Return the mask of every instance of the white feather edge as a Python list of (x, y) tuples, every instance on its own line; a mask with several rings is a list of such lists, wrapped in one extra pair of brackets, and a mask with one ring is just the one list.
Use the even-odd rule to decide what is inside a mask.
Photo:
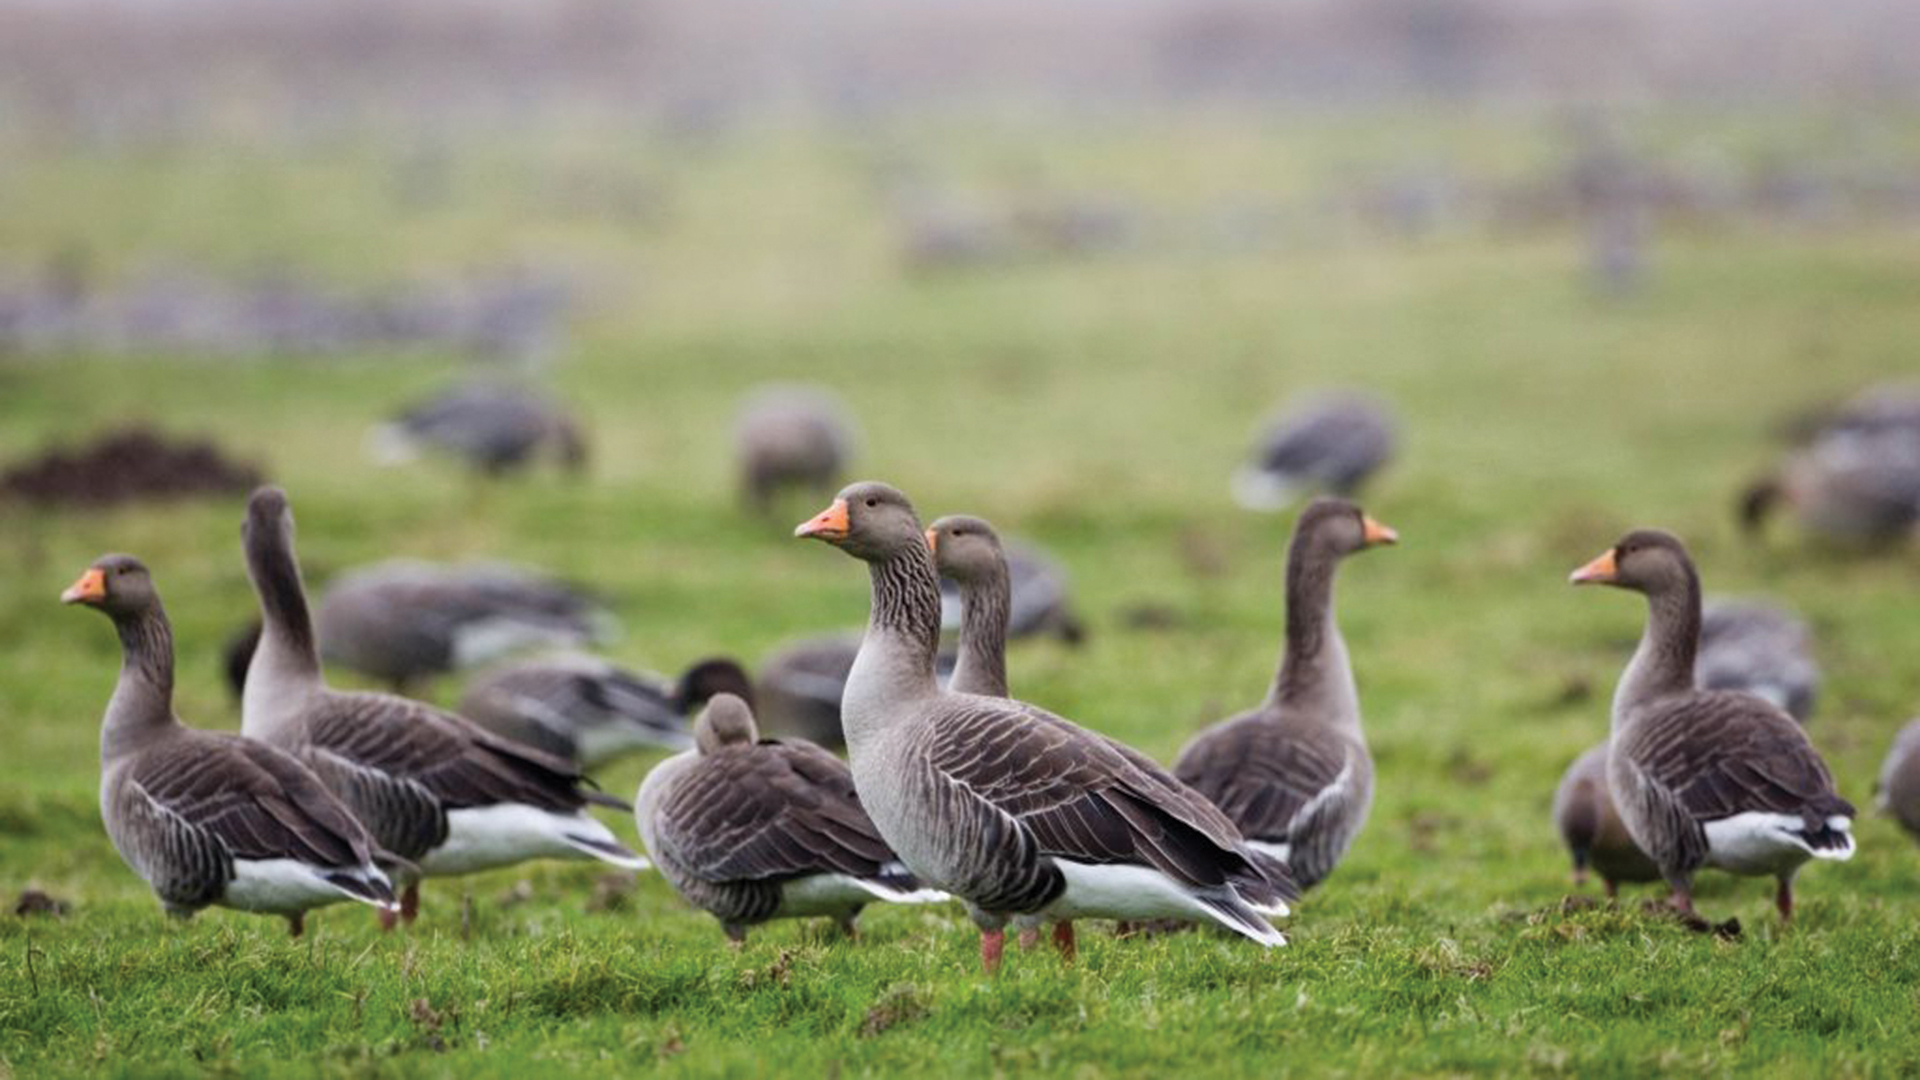
[(1836, 848), (1815, 848), (1804, 839), (1804, 822), (1799, 817), (1763, 811), (1749, 811), (1704, 824), (1709, 864), (1738, 873), (1769, 874), (1785, 872), (1805, 861), (1808, 857), (1839, 861), (1850, 860), (1856, 849), (1849, 818), (1839, 815), (1830, 816), (1826, 824), (1846, 838), (1846, 844)]
[(354, 893), (327, 879), (325, 873), (340, 873), (369, 883), (380, 882), (392, 887), (386, 875), (370, 864), (351, 868), (326, 868), (291, 858), (270, 859), (235, 859), (235, 875), (222, 894), (221, 904), (236, 910), (291, 914), (346, 900), (361, 902), (377, 908), (398, 910), (397, 902), (385, 903)]
[(418, 860), (423, 871), (432, 876), (458, 875), (511, 865), (534, 858), (592, 859), (634, 870), (646, 870), (651, 864), (642, 856), (623, 857), (595, 848), (595, 843), (625, 847), (608, 827), (583, 811), (564, 815), (517, 802), (459, 809), (448, 812), (448, 840)]
[(1269, 925), (1264, 932), (1229, 919), (1226, 915), (1200, 900), (1193, 892), (1156, 869), (1137, 865), (1084, 863), (1055, 857), (1054, 861), (1068, 881), (1063, 894), (1039, 913), (1042, 919), (1055, 921), (1076, 918), (1106, 918), (1126, 920), (1146, 920), (1169, 918), (1210, 920), (1228, 929), (1268, 947), (1286, 945), (1286, 937)]

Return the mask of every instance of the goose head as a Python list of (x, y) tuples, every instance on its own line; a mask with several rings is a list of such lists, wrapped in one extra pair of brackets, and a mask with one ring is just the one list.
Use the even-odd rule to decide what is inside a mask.
[(140, 560), (130, 555), (112, 554), (97, 559), (60, 597), (63, 603), (84, 605), (104, 612), (117, 620), (140, 614), (151, 609), (157, 603), (157, 595), (148, 570)]
[(829, 507), (795, 529), (795, 537), (820, 539), (867, 562), (887, 561), (907, 549), (925, 544), (926, 540), (912, 505), (905, 495), (889, 485), (874, 481), (854, 483), (843, 489)]
[(1682, 542), (1672, 534), (1656, 529), (1639, 529), (1626, 534), (1614, 546), (1572, 573), (1569, 579), (1575, 585), (1604, 584), (1647, 594), (1664, 592), (1684, 584), (1692, 576), (1691, 560)]
[(1396, 544), (1399, 538), (1397, 531), (1368, 516), (1357, 504), (1344, 499), (1328, 496), (1314, 499), (1302, 512), (1295, 528), (1296, 543), (1315, 553), (1339, 558), (1381, 545)]
[(965, 586), (985, 581), (997, 574), (1004, 574), (1005, 557), (999, 537), (990, 524), (983, 519), (965, 515), (951, 515), (936, 520), (926, 531), (926, 540), (934, 554), (936, 566), (941, 575)]
[(694, 736), (700, 755), (711, 755), (731, 746), (751, 746), (758, 740), (758, 734), (752, 712), (744, 700), (730, 693), (720, 693), (712, 699), (696, 722)]

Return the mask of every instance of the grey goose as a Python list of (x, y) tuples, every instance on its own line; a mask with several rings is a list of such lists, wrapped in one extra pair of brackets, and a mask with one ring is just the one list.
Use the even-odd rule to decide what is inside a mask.
[(700, 661), (672, 681), (652, 673), (630, 669), (598, 656), (575, 652), (563, 652), (508, 661), (480, 673), (466, 688), (453, 711), (492, 732), (535, 747), (589, 771), (627, 753), (650, 749), (684, 750), (693, 744), (686, 717), (718, 692), (753, 693), (746, 673), (735, 662), (721, 657)]
[(688, 901), (715, 916), (732, 942), (743, 942), (749, 927), (777, 918), (829, 917), (851, 937), (860, 909), (873, 902), (938, 902), (947, 897), (920, 887), (879, 834), (860, 803), (847, 764), (809, 741), (761, 740), (748, 703), (731, 693), (715, 696), (695, 724), (696, 747), (662, 761), (646, 774), (635, 799), (635, 817), (649, 855), (674, 889)]
[[(861, 645), (860, 631), (815, 634), (783, 643), (760, 661), (754, 681), (754, 706), (758, 719), (770, 733), (799, 736), (829, 749), (844, 749), (845, 740), (841, 719), (841, 704), (847, 680)], [(936, 657), (937, 673), (943, 679), (949, 675), (957, 658), (954, 650), (943, 648)]]
[(775, 497), (786, 488), (799, 488), (818, 497), (833, 491), (855, 449), (856, 433), (849, 411), (837, 397), (821, 387), (770, 383), (751, 392), (743, 403), (735, 425), (736, 456), (742, 498), (750, 510), (764, 514), (771, 511)]
[[(406, 693), (433, 677), (490, 663), (517, 652), (576, 648), (609, 639), (616, 624), (594, 599), (566, 583), (535, 570), (498, 562), (437, 563), (414, 559), (396, 558), (353, 568), (334, 577), (320, 593), (314, 614), (322, 659)], [(238, 692), (259, 639), (258, 621), (228, 641), (227, 674)]]
[(1568, 767), (1555, 793), (1553, 808), (1554, 822), (1571, 856), (1576, 884), (1583, 884), (1590, 869), (1601, 877), (1607, 897), (1617, 897), (1619, 884), (1660, 881), (1660, 870), (1632, 839), (1618, 813), (1607, 786), (1607, 747), (1604, 743), (1583, 753)]
[[(1007, 636), (1021, 638), (1044, 635), (1053, 637), (1069, 645), (1080, 645), (1086, 638), (1086, 627), (1072, 607), (1066, 574), (1056, 561), (1035, 545), (1017, 540), (1001, 542), (995, 537), (1005, 563), (1009, 589), (1006, 614)], [(942, 579), (942, 626), (948, 630), (960, 629), (962, 619), (961, 589), (956, 582)]]
[[(262, 609), (263, 635), (248, 672), (242, 703), (242, 731), (300, 757), (355, 813), (382, 847), (415, 863), (425, 876), (461, 875), (538, 858), (596, 859), (635, 870), (647, 864), (585, 810), (590, 802), (627, 809), (626, 803), (590, 791), (573, 763), (489, 732), (456, 715), (413, 700), (384, 693), (335, 691), (326, 684), (294, 549), (292, 512), (283, 490), (265, 486), (250, 497), (244, 531), (247, 566)], [(409, 881), (403, 893), (403, 918), (417, 912), (417, 881)]]
[(497, 477), (529, 465), (545, 453), (569, 471), (578, 471), (586, 465), (587, 447), (579, 424), (568, 411), (542, 393), (513, 383), (477, 382), (454, 387), (410, 407), (369, 434), (369, 448), (374, 459), (384, 464), (400, 464), (431, 450), (459, 458), (475, 471)]
[(1745, 533), (1758, 538), (1776, 507), (1787, 507), (1806, 531), (1827, 543), (1852, 547), (1886, 546), (1910, 539), (1920, 518), (1920, 429), (1896, 427), (1836, 431), (1788, 454), (1774, 470), (1751, 484), (1742, 494), (1738, 512)]
[(1890, 815), (1915, 839), (1920, 840), (1920, 720), (1909, 721), (1898, 734), (1883, 764), (1876, 787), (1876, 800), (1879, 808)]
[(1850, 827), (1855, 808), (1836, 793), (1829, 770), (1797, 723), (1781, 709), (1749, 693), (1697, 689), (1694, 672), (1702, 619), (1701, 585), (1694, 563), (1679, 539), (1663, 531), (1640, 528), (1570, 575), (1573, 584), (1605, 584), (1645, 594), (1649, 614), (1641, 642), (1622, 676), (1613, 701), (1607, 774), (1609, 792), (1631, 838), (1649, 855), (1672, 890), (1674, 907), (1691, 917), (1693, 877), (1708, 866), (1747, 876), (1772, 876), (1777, 880), (1776, 904), (1783, 921), (1792, 918), (1794, 876), (1809, 859), (1845, 860), (1856, 850)]
[(353, 899), (390, 912), (398, 906), (390, 880), (374, 862), (376, 845), (350, 811), (300, 761), (266, 744), (230, 734), (199, 731), (183, 725), (173, 709), (174, 650), (171, 627), (146, 566), (129, 555), (99, 558), (61, 597), (62, 602), (92, 607), (111, 617), (122, 643), (123, 664), (101, 726), (101, 810), (111, 842), (127, 864), (146, 880), (169, 914), (183, 919), (210, 905), (283, 916), (298, 937), (309, 909)]
[(1324, 492), (1342, 496), (1351, 495), (1395, 453), (1399, 426), (1387, 406), (1372, 397), (1348, 390), (1306, 396), (1268, 423), (1249, 458), (1233, 475), (1232, 490), (1235, 500), (1247, 510), (1280, 511), (1309, 494)]
[(1254, 846), (1284, 861), (1305, 889), (1319, 883), (1334, 869), (1364, 825), (1372, 802), (1374, 768), (1362, 728), (1359, 698), (1348, 653), (1333, 612), (1334, 578), (1340, 562), (1353, 553), (1399, 540), (1396, 532), (1369, 517), (1350, 501), (1324, 496), (1307, 505), (1296, 522), (1287, 558), (1285, 632), (1280, 661), (1270, 689), (1261, 704), (1204, 730), (1183, 749), (1173, 769), (1178, 777), (1221, 807)]
[[(926, 884), (963, 899), (981, 933), (982, 963), (991, 972), (1000, 966), (1006, 922), (1021, 917), (1047, 922), (1081, 918), (1210, 920), (1268, 947), (1285, 943), (1261, 912), (1281, 913), (1294, 887), (1277, 866), (1259, 859), (1223, 814), (1173, 777), (1059, 717), (1023, 702), (944, 690), (934, 677), (940, 615), (938, 577), (919, 521), (905, 495), (884, 484), (866, 481), (844, 489), (830, 507), (796, 529), (796, 536), (820, 539), (869, 564), (872, 590), (868, 628), (847, 685), (843, 711), (851, 767), (862, 804), (905, 865)], [(1263, 864), (1283, 880), (1270, 880)]]

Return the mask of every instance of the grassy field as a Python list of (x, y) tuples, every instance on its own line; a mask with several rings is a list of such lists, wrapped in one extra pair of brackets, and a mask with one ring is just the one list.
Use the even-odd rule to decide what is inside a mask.
[[(1644, 294), (1604, 303), (1584, 288), (1577, 237), (1550, 233), (1492, 242), (1468, 230), (1402, 243), (1321, 230), (1256, 253), (1164, 249), (923, 275), (902, 273), (873, 163), (902, 155), (947, 181), (992, 190), (1012, 176), (1116, 193), (1174, 214), (1251, 191), (1304, 205), (1342, 174), (1430, 156), (1496, 171), (1540, 162), (1542, 123), (1401, 116), (1349, 122), (1210, 117), (1059, 128), (926, 122), (876, 136), (775, 126), (696, 146), (566, 131), (458, 143), (442, 201), (408, 211), (393, 194), (394, 153), (379, 139), (266, 152), (211, 146), (112, 152), (15, 147), (0, 175), (0, 252), (19, 267), (80, 244), (109, 279), (164, 260), (236, 274), (276, 265), (359, 289), (506, 262), (567, 267), (589, 303), (553, 381), (590, 419), (597, 455), (586, 480), (479, 486), (441, 465), (382, 472), (358, 450), (367, 423), (461, 370), (459, 357), (382, 354), (280, 362), (158, 357), (0, 357), (0, 459), (134, 417), (217, 436), (291, 490), (310, 579), (379, 556), (497, 556), (543, 565), (606, 592), (628, 629), (613, 654), (664, 671), (718, 650), (754, 659), (783, 638), (863, 620), (866, 576), (843, 555), (785, 538), (810, 501), (765, 524), (736, 513), (728, 461), (730, 413), (743, 390), (767, 378), (819, 380), (849, 398), (866, 428), (859, 473), (899, 484), (924, 513), (977, 512), (1060, 553), (1094, 632), (1084, 649), (1026, 644), (1011, 659), (1016, 692), (1167, 759), (1194, 730), (1259, 698), (1277, 654), (1285, 519), (1235, 511), (1225, 479), (1261, 414), (1292, 391), (1339, 382), (1372, 387), (1404, 411), (1407, 450), (1365, 501), (1404, 541), (1347, 565), (1339, 598), (1381, 779), (1370, 824), (1345, 864), (1290, 920), (1291, 947), (1269, 953), (1208, 933), (1139, 942), (1086, 934), (1076, 968), (1036, 952), (986, 980), (960, 910), (871, 910), (859, 944), (793, 923), (760, 930), (741, 953), (651, 875), (623, 892), (592, 867), (545, 865), (430, 886), (414, 930), (383, 937), (364, 911), (328, 909), (296, 943), (278, 922), (215, 911), (176, 926), (113, 853), (98, 819), (96, 735), (118, 654), (105, 620), (55, 603), (58, 591), (104, 550), (146, 558), (177, 625), (180, 714), (200, 727), (238, 726), (215, 670), (220, 639), (254, 604), (238, 554), (238, 500), (98, 513), (5, 511), (0, 526), (0, 886), (39, 886), (74, 903), (64, 920), (0, 918), (0, 1073), (522, 1076), (531, 1071), (1084, 1076), (1465, 1073), (1908, 1075), (1920, 1070), (1920, 851), (1883, 818), (1863, 817), (1858, 858), (1803, 875), (1799, 921), (1781, 933), (1764, 882), (1706, 878), (1701, 909), (1746, 924), (1739, 941), (1699, 937), (1627, 904), (1576, 908), (1547, 808), (1561, 768), (1605, 732), (1607, 699), (1643, 616), (1633, 597), (1568, 589), (1564, 575), (1635, 524), (1665, 525), (1691, 541), (1710, 591), (1776, 594), (1814, 620), (1829, 681), (1812, 732), (1848, 796), (1865, 808), (1881, 754), (1920, 696), (1912, 555), (1848, 560), (1782, 532), (1764, 547), (1741, 542), (1729, 518), (1734, 491), (1773, 453), (1765, 430), (1781, 414), (1911, 370), (1920, 321), (1920, 234), (1883, 227), (1669, 231)], [(665, 194), (657, 216), (606, 220), (555, 196), (555, 176), (649, 183)], [(1812, 123), (1655, 125), (1648, 139), (1682, 148), (1715, 137), (1740, 151), (1804, 138)], [(601, 778), (630, 792), (650, 762), (630, 759)], [(1172, 613), (1169, 626), (1129, 628), (1144, 605)]]

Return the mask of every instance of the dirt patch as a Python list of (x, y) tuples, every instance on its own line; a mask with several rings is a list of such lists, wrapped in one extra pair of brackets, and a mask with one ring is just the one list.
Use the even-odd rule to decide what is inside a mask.
[(243, 494), (262, 483), (262, 472), (257, 466), (230, 458), (208, 439), (172, 439), (142, 425), (110, 430), (76, 448), (55, 448), (18, 463), (0, 475), (0, 497), (41, 505), (103, 507), (142, 501), (159, 502), (218, 495)]

